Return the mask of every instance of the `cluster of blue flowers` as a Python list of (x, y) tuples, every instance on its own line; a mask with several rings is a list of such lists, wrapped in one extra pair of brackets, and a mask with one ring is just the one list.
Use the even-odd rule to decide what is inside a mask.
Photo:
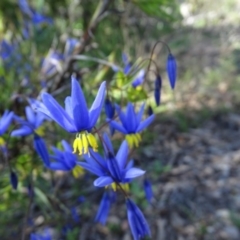
[[(130, 184), (136, 178), (144, 175), (146, 171), (134, 166), (134, 161), (130, 156), (130, 152), (141, 145), (143, 131), (147, 129), (155, 118), (152, 107), (148, 106), (148, 116), (145, 117), (146, 103), (136, 104), (128, 101), (125, 105), (115, 103), (107, 92), (112, 91), (109, 82), (101, 82), (95, 98), (90, 109), (81, 86), (76, 78), (72, 76), (71, 83), (71, 96), (66, 97), (63, 108), (50, 93), (45, 92), (41, 93), (41, 101), (33, 99), (28, 99), (28, 104), (25, 108), (25, 118), (17, 116), (14, 112), (5, 111), (0, 119), (0, 151), (4, 157), (8, 159), (7, 142), (7, 131), (12, 122), (16, 122), (14, 129), (9, 133), (11, 137), (20, 137), (33, 136), (33, 146), (46, 168), (52, 171), (63, 171), (71, 172), (75, 178), (82, 177), (86, 170), (96, 176), (93, 182), (94, 187), (105, 188), (95, 219), (95, 221), (105, 225), (112, 204), (114, 204), (117, 194), (124, 194), (129, 224), (134, 240), (140, 239), (151, 235), (149, 226), (142, 212), (130, 197)], [(62, 64), (73, 52), (79, 42), (75, 39), (69, 38), (66, 42), (65, 48), (63, 53), (50, 49), (41, 66), (41, 77), (47, 78), (57, 73)], [(70, 145), (65, 139), (61, 141), (62, 148), (48, 147), (44, 139), (46, 131), (44, 123), (48, 121), (56, 123), (67, 132), (76, 136)], [(31, 8), (26, 0), (19, 0), (19, 5), (26, 23), (24, 35), (26, 39), (28, 35), (27, 28), (30, 23), (36, 25), (44, 23), (52, 24), (52, 20), (37, 12)], [(124, 53), (122, 57), (124, 66), (122, 72), (124, 76), (128, 76), (134, 72), (134, 77), (129, 87), (136, 90), (142, 89), (147, 77), (145, 69), (136, 69), (130, 63), (127, 57)], [(170, 51), (169, 53), (166, 66), (171, 88), (174, 89), (177, 75), (177, 67), (175, 59)], [(3, 39), (0, 44), (0, 54), (3, 61), (8, 64), (10, 62), (16, 46)], [(159, 106), (161, 102), (162, 78), (157, 72), (154, 84), (154, 97), (156, 105)], [(153, 198), (153, 193), (150, 180), (145, 177), (143, 183), (146, 198), (150, 205)], [(18, 176), (9, 163), (10, 182), (14, 190), (18, 188)], [(117, 151), (113, 146), (111, 137), (118, 132), (125, 137)], [(51, 234), (47, 230), (43, 235), (35, 234), (30, 235), (32, 240), (52, 240)], [(80, 221), (74, 207), (71, 211), (75, 222)], [(103, 107), (105, 111), (104, 123), (100, 124), (100, 117)], [(29, 191), (33, 194), (32, 185)], [(109, 127), (110, 134), (106, 133)], [(119, 72), (117, 67), (113, 70)]]

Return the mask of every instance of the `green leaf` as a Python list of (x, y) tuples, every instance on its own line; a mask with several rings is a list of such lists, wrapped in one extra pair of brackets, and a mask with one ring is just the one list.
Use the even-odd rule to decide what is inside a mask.
[(128, 87), (127, 94), (127, 99), (131, 102), (138, 102), (138, 101), (147, 99), (147, 94), (145, 90), (141, 87), (137, 87), (137, 88), (130, 87), (129, 89)]

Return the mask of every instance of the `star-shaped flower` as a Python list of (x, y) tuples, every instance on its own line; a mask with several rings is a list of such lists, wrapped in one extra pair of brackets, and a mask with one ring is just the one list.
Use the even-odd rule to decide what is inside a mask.
[(59, 105), (55, 99), (51, 95), (47, 93), (43, 93), (42, 96), (43, 103), (45, 107), (36, 108), (45, 114), (61, 126), (62, 128), (71, 133), (76, 133), (76, 138), (73, 143), (74, 153), (78, 150), (80, 155), (84, 153), (88, 153), (88, 147), (91, 146), (95, 152), (98, 147), (97, 140), (91, 132), (92, 128), (95, 126), (100, 114), (104, 100), (105, 92), (105, 82), (102, 83), (100, 87), (96, 97), (90, 109), (88, 110), (87, 104), (83, 93), (81, 87), (77, 81), (73, 76), (72, 78), (72, 88), (71, 95), (65, 99), (65, 109)]
[(118, 105), (116, 105), (116, 110), (118, 114), (119, 118), (121, 122), (121, 125), (117, 122), (113, 120), (109, 122), (110, 126), (121, 132), (126, 135), (126, 139), (131, 149), (134, 145), (138, 147), (141, 140), (140, 132), (146, 128), (151, 124), (154, 119), (155, 115), (154, 114), (150, 116), (143, 121), (141, 121), (144, 110), (144, 108), (145, 104), (142, 104), (142, 105), (139, 112), (137, 113), (135, 112), (134, 107), (132, 103), (128, 103), (126, 110), (126, 114), (125, 112), (124, 114)]

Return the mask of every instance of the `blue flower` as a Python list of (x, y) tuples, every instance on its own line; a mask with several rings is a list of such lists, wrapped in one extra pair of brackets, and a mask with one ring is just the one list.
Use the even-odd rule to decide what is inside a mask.
[(134, 178), (142, 175), (146, 172), (138, 168), (133, 168), (133, 161), (130, 161), (127, 165), (127, 159), (129, 150), (127, 142), (125, 141), (122, 143), (116, 155), (114, 154), (112, 144), (106, 134), (104, 137), (104, 144), (107, 151), (104, 158), (99, 154), (91, 150), (89, 151), (90, 155), (84, 155), (86, 162), (79, 162), (78, 164), (87, 170), (98, 176), (98, 178), (94, 182), (95, 187), (103, 187), (111, 185), (114, 191), (116, 191), (117, 187), (121, 186), (125, 191), (128, 191), (128, 183)]
[(71, 171), (76, 178), (84, 174), (84, 172), (83, 168), (78, 165), (77, 166), (78, 159), (76, 155), (72, 153), (73, 151), (72, 147), (64, 140), (61, 141), (64, 151), (60, 151), (60, 150), (54, 147), (52, 147), (52, 149), (54, 154), (49, 157), (55, 160), (55, 162), (51, 162), (48, 168), (52, 170)]
[(15, 120), (21, 124), (22, 125), (20, 129), (14, 130), (11, 134), (11, 136), (26, 136), (31, 134), (35, 132), (36, 133), (41, 136), (44, 135), (44, 128), (41, 126), (46, 117), (43, 113), (39, 112), (34, 112), (30, 106), (27, 106), (25, 109), (26, 116), (27, 120), (23, 120), (23, 119), (17, 116), (14, 116)]
[(102, 107), (104, 101), (105, 91), (105, 82), (102, 83), (95, 99), (89, 111), (87, 105), (81, 87), (77, 81), (73, 76), (72, 79), (72, 90), (71, 97), (67, 97), (65, 101), (65, 110), (61, 107), (51, 95), (47, 93), (42, 93), (42, 99), (44, 104), (46, 108), (38, 108), (38, 110), (44, 113), (56, 122), (63, 128), (67, 131), (71, 133), (76, 133), (76, 138), (73, 143), (74, 153), (78, 150), (80, 155), (84, 153), (88, 153), (88, 147), (91, 146), (95, 152), (98, 147), (97, 141), (93, 134), (90, 132), (95, 125), (99, 117)]
[(18, 179), (17, 174), (13, 171), (11, 171), (10, 176), (10, 181), (13, 188), (14, 189), (16, 190), (18, 185)]
[(143, 69), (141, 69), (138, 73), (135, 79), (134, 79), (132, 83), (132, 87), (136, 88), (137, 87), (143, 83), (145, 78), (145, 70)]
[(123, 113), (118, 105), (116, 105), (116, 110), (117, 112), (122, 125), (113, 120), (108, 123), (112, 126), (112, 127), (126, 135), (126, 139), (131, 149), (134, 145), (138, 147), (141, 140), (140, 132), (149, 126), (152, 122), (153, 121), (155, 116), (153, 115), (150, 116), (143, 121), (141, 121), (144, 110), (144, 108), (145, 104), (142, 104), (142, 105), (139, 112), (137, 113), (134, 111), (134, 107), (132, 103), (128, 103), (125, 115), (124, 113)]
[(52, 240), (52, 235), (51, 237), (50, 230), (48, 229), (44, 229), (43, 233), (41, 234), (33, 234), (33, 232), (30, 236), (30, 240)]
[(98, 222), (102, 224), (103, 225), (105, 225), (107, 218), (111, 205), (113, 199), (112, 198), (114, 193), (111, 191), (105, 191), (102, 198), (99, 206), (98, 211), (95, 217), (95, 222)]
[(143, 214), (139, 208), (137, 206), (131, 199), (127, 199), (126, 201), (127, 209), (128, 220), (134, 240), (139, 240), (147, 236), (151, 237), (151, 233), (147, 222)]
[(151, 204), (151, 199), (153, 198), (153, 194), (151, 182), (147, 179), (145, 179), (144, 182), (144, 189), (146, 198), (149, 204), (150, 202)]
[(177, 75), (177, 65), (176, 61), (174, 57), (171, 53), (169, 53), (167, 61), (167, 71), (170, 82), (171, 88), (174, 89), (176, 81)]
[(158, 75), (155, 81), (155, 85), (154, 94), (156, 105), (159, 106), (160, 104), (161, 92), (162, 84), (162, 80), (160, 76), (161, 75)]

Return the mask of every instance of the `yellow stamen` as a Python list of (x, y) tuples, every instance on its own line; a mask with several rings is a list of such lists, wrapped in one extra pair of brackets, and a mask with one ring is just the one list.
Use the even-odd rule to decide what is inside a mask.
[(43, 137), (45, 132), (45, 127), (43, 126), (41, 126), (39, 127), (34, 131), (40, 136)]
[(4, 146), (5, 144), (5, 142), (3, 138), (1, 136), (0, 139), (0, 146)]
[(87, 133), (87, 138), (90, 145), (90, 147), (91, 145), (93, 149), (96, 153), (98, 146), (96, 139), (93, 134), (89, 133), (88, 135)]
[(117, 184), (115, 182), (111, 184), (111, 186), (114, 192), (115, 191), (116, 193), (117, 188)]
[(84, 174), (84, 170), (81, 166), (77, 165), (73, 168), (72, 172), (74, 177), (77, 178), (83, 175)]
[[(120, 183), (120, 185), (123, 190), (128, 193), (129, 191), (129, 185), (127, 182), (126, 184)], [(115, 190), (115, 193), (118, 188), (119, 190), (119, 187), (116, 182), (113, 182), (111, 185), (111, 186), (114, 192)], [(106, 188), (108, 187), (107, 185)]]
[(86, 154), (89, 152), (89, 147), (92, 147), (93, 149), (93, 151), (97, 151), (98, 147), (97, 141), (94, 135), (86, 131), (82, 131), (76, 135), (76, 138), (73, 143), (73, 149), (74, 149), (73, 153), (76, 153), (78, 149), (79, 153), (79, 155)]
[(141, 140), (141, 137), (139, 133), (135, 133), (137, 134), (127, 134), (126, 137), (126, 141), (127, 141), (130, 148), (131, 148), (135, 147), (133, 146), (138, 147)]
[(83, 144), (84, 154), (88, 153), (88, 145), (89, 147), (88, 141), (86, 135), (87, 134), (82, 134), (82, 140)]

